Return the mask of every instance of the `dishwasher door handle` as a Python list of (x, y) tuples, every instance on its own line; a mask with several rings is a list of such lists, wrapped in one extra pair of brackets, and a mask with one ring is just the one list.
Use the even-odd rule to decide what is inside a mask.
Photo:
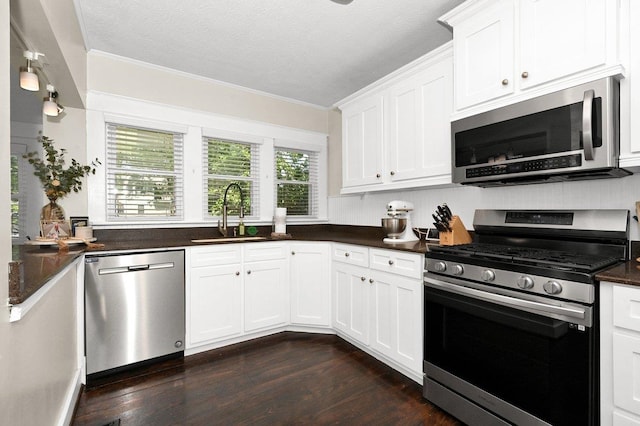
[(144, 271), (162, 269), (169, 269), (174, 267), (176, 265), (172, 262), (167, 262), (165, 263), (147, 264), (108, 268), (103, 268), (98, 271), (99, 275), (104, 275), (120, 273)]

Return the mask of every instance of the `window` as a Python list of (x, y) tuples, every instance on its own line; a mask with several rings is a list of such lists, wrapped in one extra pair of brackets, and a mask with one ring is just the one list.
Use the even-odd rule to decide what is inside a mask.
[(305, 216), (314, 218), (318, 216), (318, 153), (314, 152), (280, 148), (275, 147), (275, 161), (276, 207), (286, 207), (288, 216)]
[(149, 219), (170, 220), (181, 219), (183, 214), (183, 134), (108, 123), (106, 127), (107, 138), (107, 159), (106, 163), (107, 173), (107, 219), (112, 220)]
[(20, 238), (23, 232), (22, 231), (20, 209), (21, 200), (20, 191), (20, 169), (19, 165), (20, 161), (17, 155), (11, 155), (11, 206), (10, 204), (11, 212), (11, 232), (12, 238)]
[[(258, 217), (259, 213), (259, 190), (260, 186), (258, 180), (259, 148), (257, 144), (222, 139), (210, 137), (203, 137), (204, 155), (204, 183), (206, 206), (205, 217), (214, 217), (222, 215), (222, 208), (225, 191), (231, 183), (236, 183), (241, 187), (244, 198), (244, 212), (246, 216)], [(239, 215), (240, 195), (236, 188), (231, 188), (227, 194), (228, 215)]]

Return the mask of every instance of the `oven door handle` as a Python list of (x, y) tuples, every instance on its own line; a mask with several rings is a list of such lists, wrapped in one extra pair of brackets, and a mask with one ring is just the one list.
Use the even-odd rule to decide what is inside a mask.
[(491, 293), (438, 280), (433, 279), (425, 276), (424, 281), (430, 287), (437, 288), (461, 295), (484, 301), (498, 304), (509, 307), (526, 309), (527, 311), (542, 314), (567, 317), (582, 321), (587, 320), (586, 309), (578, 307), (559, 306), (538, 302), (520, 299), (495, 293)]

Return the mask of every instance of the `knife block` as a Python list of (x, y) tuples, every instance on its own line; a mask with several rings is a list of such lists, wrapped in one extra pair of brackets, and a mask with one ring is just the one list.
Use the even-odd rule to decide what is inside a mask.
[(467, 244), (472, 242), (471, 236), (466, 229), (459, 216), (453, 216), (449, 222), (449, 226), (452, 231), (442, 232), (439, 233), (439, 241), (441, 245), (452, 245)]

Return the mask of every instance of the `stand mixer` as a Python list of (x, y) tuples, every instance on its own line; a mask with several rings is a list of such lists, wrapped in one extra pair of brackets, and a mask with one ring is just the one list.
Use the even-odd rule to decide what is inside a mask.
[(382, 218), (382, 226), (388, 236), (382, 240), (386, 243), (400, 243), (417, 241), (418, 237), (414, 233), (412, 229), (411, 218), (410, 212), (414, 210), (414, 207), (412, 203), (405, 201), (395, 200), (387, 203), (387, 218)]

